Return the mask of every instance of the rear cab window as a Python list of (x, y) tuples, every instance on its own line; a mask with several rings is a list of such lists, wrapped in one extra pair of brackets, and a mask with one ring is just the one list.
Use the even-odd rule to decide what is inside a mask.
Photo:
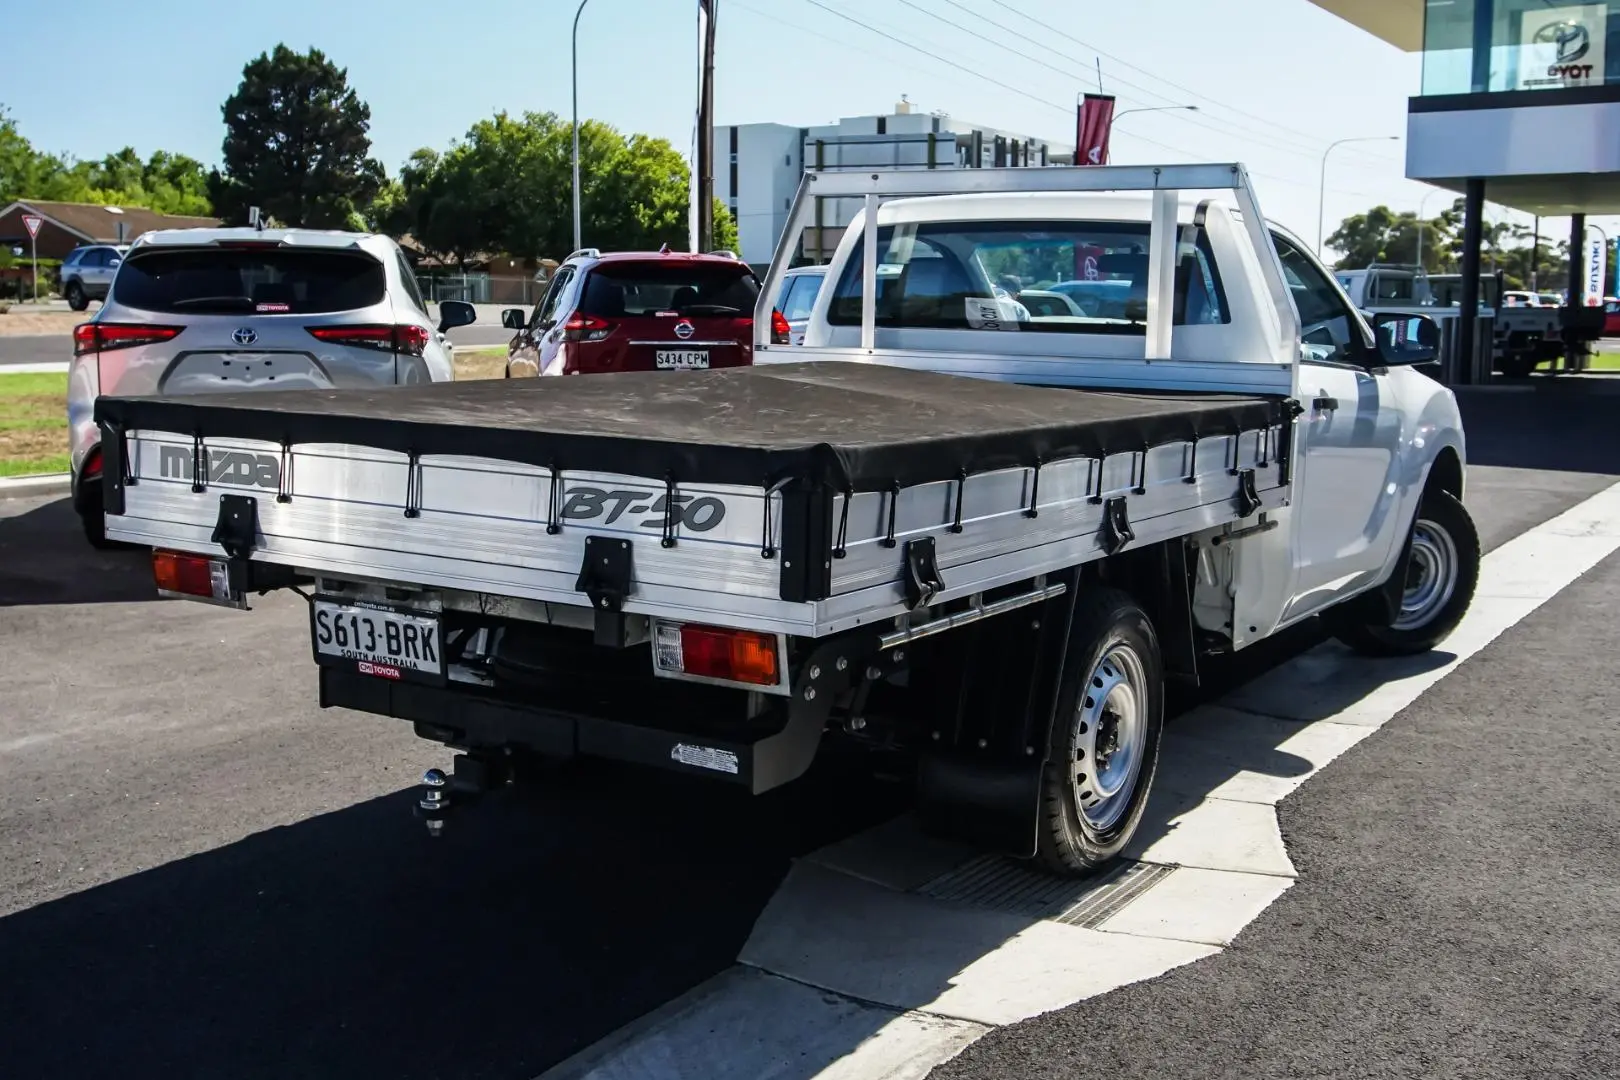
[(114, 283), (113, 302), (133, 309), (170, 314), (284, 313), (315, 314), (361, 309), (380, 303), (386, 294), (386, 273), (381, 263), (365, 253), (343, 251), (201, 247), (180, 249), (148, 248), (126, 258)]
[(674, 313), (690, 316), (752, 317), (761, 286), (750, 267), (716, 262), (650, 261), (599, 262), (587, 275), (578, 309), (583, 314), (601, 317), (632, 317)]
[[(877, 326), (887, 328), (990, 329), (1045, 333), (1146, 335), (1150, 227), (1147, 223), (1056, 220), (932, 222), (879, 227)], [(1179, 230), (1174, 325), (1227, 323), (1231, 319), (1204, 229), (1187, 226)], [(861, 313), (863, 237), (842, 272), (827, 318), (832, 325), (859, 326)], [(1019, 299), (1026, 289), (1033, 294), (1028, 305)]]

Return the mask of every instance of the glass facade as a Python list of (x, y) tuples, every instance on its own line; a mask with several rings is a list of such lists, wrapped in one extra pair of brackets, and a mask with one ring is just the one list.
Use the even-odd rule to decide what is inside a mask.
[(1620, 84), (1620, 0), (1426, 0), (1422, 95), (1438, 95), (1569, 89)]

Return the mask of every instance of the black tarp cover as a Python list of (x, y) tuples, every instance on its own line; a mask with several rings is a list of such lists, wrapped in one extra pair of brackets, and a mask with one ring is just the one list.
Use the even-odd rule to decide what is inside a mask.
[(689, 372), (642, 372), (514, 380), (483, 380), (368, 389), (233, 392), (172, 397), (103, 397), (96, 404), (96, 420), (117, 429), (169, 432), (204, 438), (243, 438), (290, 444), (341, 443), (422, 455), (477, 455), (573, 471), (598, 471), (694, 483), (768, 486), (789, 478), (839, 489), (876, 490), (1070, 458), (1135, 451), (1149, 446), (1263, 428), (1283, 419), (1281, 400), (1233, 395), (1120, 393), (1037, 387), (856, 362), (808, 362)]

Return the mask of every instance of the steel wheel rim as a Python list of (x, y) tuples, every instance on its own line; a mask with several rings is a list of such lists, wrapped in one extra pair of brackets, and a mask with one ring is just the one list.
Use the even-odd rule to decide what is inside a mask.
[(1141, 659), (1132, 647), (1122, 642), (1112, 645), (1095, 667), (1081, 691), (1072, 732), (1071, 781), (1078, 811), (1090, 827), (1102, 831), (1114, 827), (1126, 814), (1140, 776), (1146, 735), (1146, 677)]
[(1454, 595), (1459, 571), (1459, 560), (1455, 543), (1448, 532), (1432, 521), (1419, 520), (1414, 530), (1411, 553), (1399, 615), (1392, 625), (1393, 629), (1402, 631), (1418, 629), (1428, 624)]

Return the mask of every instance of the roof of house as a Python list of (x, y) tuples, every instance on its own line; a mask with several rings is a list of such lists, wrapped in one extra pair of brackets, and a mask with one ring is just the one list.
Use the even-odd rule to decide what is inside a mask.
[(87, 243), (120, 243), (119, 224), (124, 224), (123, 243), (131, 241), (144, 232), (161, 229), (216, 227), (222, 224), (218, 218), (163, 214), (143, 207), (122, 207), (77, 203), (24, 199), (12, 203), (0, 211), (0, 217), (17, 207), (24, 208), (79, 236)]

